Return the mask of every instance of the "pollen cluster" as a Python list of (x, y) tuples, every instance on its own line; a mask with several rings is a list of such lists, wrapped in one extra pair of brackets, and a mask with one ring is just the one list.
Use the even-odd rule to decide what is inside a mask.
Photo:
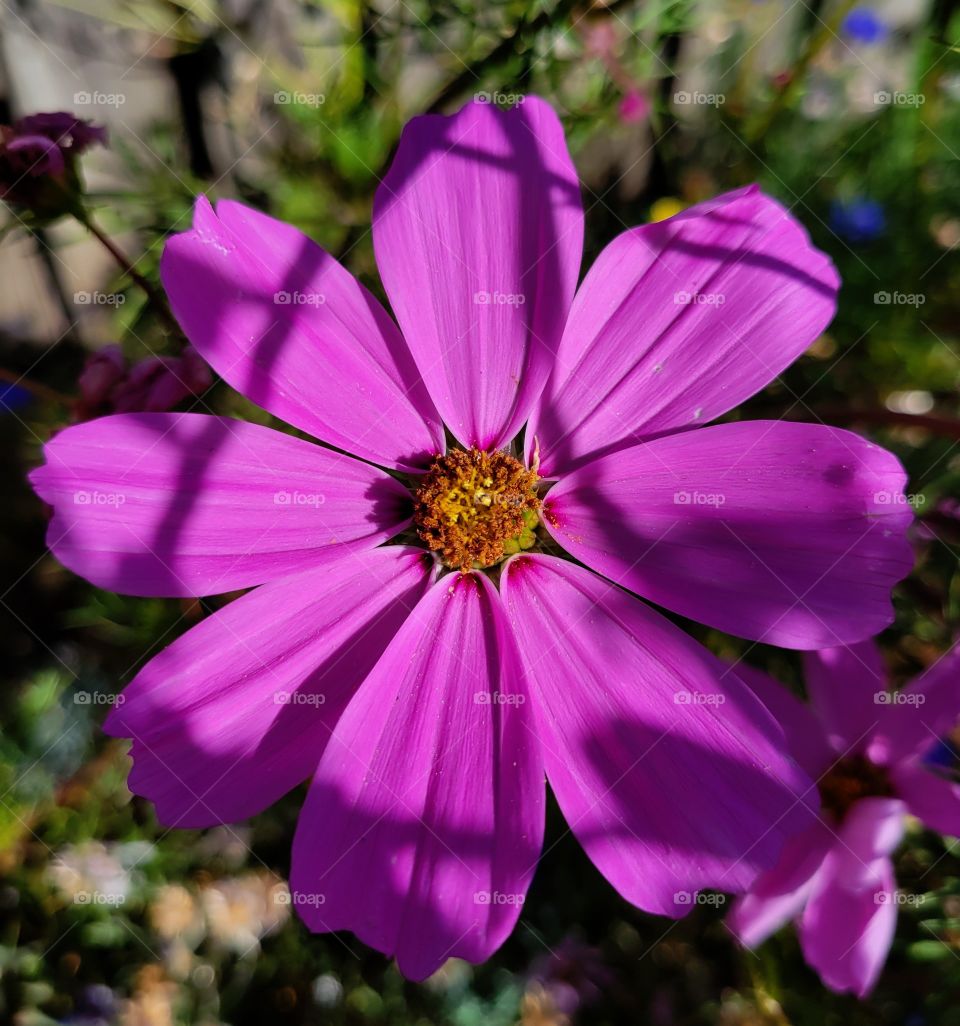
[(840, 759), (818, 783), (823, 810), (832, 814), (837, 822), (841, 822), (852, 805), (859, 800), (868, 797), (889, 797), (893, 795), (893, 790), (886, 771), (860, 754)]
[(495, 565), (509, 555), (533, 547), (540, 503), (536, 493), (537, 474), (506, 453), (472, 448), (468, 451), (454, 449), (435, 460), (414, 496), (414, 522), (419, 535), (430, 549), (438, 552), (446, 565), (459, 570), (478, 569)]

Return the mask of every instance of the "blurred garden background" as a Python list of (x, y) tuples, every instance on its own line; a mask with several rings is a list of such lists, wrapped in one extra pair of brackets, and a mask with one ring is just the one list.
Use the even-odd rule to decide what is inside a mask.
[[(473, 0), (197, 0), (3, 0), (0, 4), (0, 122), (60, 109), (108, 126), (108, 143), (81, 158), (90, 207), (99, 228), (155, 286), (163, 239), (188, 225), (195, 194), (236, 197), (304, 229), (380, 295), (369, 230), (372, 197), (407, 118), (425, 111), (451, 112), (474, 97), (506, 106), (536, 92), (559, 110), (582, 182), (588, 229), (584, 267), (620, 231), (753, 180), (786, 205), (838, 266), (843, 283), (836, 320), (804, 357), (732, 417), (786, 418), (852, 427), (897, 452), (910, 473), (917, 566), (895, 594), (897, 621), (881, 638), (894, 683), (907, 681), (944, 651), (960, 631), (960, 16), (951, 0), (858, 3), (799, 0), (477, 2)], [(116, 383), (141, 396), (174, 367), (183, 390), (166, 394), (176, 408), (235, 415), (267, 424), (269, 417), (183, 357), (184, 343), (98, 239), (72, 217), (39, 224), (13, 209), (5, 211), (0, 256), (0, 547), (0, 724), (0, 1022), (143, 1025), (371, 1024), (480, 1026), (590, 1024), (931, 1024), (960, 1024), (960, 843), (911, 826), (895, 860), (904, 901), (894, 948), (876, 991), (866, 1002), (829, 993), (805, 965), (790, 927), (753, 953), (737, 949), (723, 923), (723, 899), (699, 905), (679, 923), (643, 914), (625, 903), (593, 868), (552, 809), (542, 861), (515, 934), (486, 966), (450, 962), (423, 986), (406, 982), (389, 962), (348, 935), (313, 936), (292, 916), (285, 885), (300, 790), (251, 823), (202, 831), (165, 831), (126, 787), (127, 747), (98, 729), (114, 697), (151, 655), (223, 602), (130, 599), (99, 591), (61, 567), (44, 549), (46, 512), (24, 480), (52, 431), (117, 405)], [(799, 656), (683, 624), (722, 657), (740, 656), (798, 688)], [(957, 772), (955, 751), (944, 746), (944, 768)]]

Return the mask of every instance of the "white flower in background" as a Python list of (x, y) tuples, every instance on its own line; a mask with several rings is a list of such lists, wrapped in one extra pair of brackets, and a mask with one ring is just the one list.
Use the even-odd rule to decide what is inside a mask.
[(279, 928), (289, 917), (290, 907), (287, 886), (270, 872), (254, 872), (237, 877), (218, 880), (202, 889), (200, 899), (206, 917), (209, 937), (241, 956), (259, 950), (259, 940)]

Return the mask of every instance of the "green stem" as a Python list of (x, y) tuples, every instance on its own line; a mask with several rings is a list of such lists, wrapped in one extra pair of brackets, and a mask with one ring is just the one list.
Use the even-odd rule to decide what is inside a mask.
[(744, 133), (751, 142), (757, 142), (765, 136), (776, 118), (799, 88), (811, 63), (830, 40), (837, 37), (841, 24), (858, 0), (844, 0), (829, 21), (821, 22), (819, 30), (812, 33), (805, 49), (793, 67), (790, 80), (770, 103), (752, 128)]
[(73, 215), (106, 249), (120, 268), (145, 294), (159, 316), (174, 333), (179, 334), (180, 330), (162, 295), (147, 278), (137, 271), (130, 260), (94, 221), (91, 215), (85, 210), (76, 210)]

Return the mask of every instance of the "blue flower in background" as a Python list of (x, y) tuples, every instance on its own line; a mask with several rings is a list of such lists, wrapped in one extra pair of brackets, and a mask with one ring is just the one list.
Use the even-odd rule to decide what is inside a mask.
[(950, 740), (942, 739), (934, 744), (924, 757), (923, 761), (926, 766), (948, 769), (954, 767), (957, 757), (957, 753)]
[(0, 383), (0, 415), (4, 415), (22, 408), (28, 404), (31, 398), (30, 392), (15, 384)]
[(837, 234), (853, 243), (863, 243), (872, 241), (884, 233), (886, 226), (886, 218), (882, 205), (875, 200), (865, 197), (855, 197), (848, 200), (835, 200), (831, 203), (829, 219), (830, 225)]
[(866, 44), (880, 43), (889, 33), (889, 26), (870, 8), (854, 8), (844, 19), (841, 25), (841, 32), (848, 38), (854, 41)]

